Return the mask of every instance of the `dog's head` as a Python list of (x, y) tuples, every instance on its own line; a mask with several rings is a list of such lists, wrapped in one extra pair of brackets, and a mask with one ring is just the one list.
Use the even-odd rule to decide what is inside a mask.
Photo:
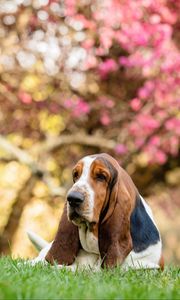
[(117, 170), (109, 161), (104, 155), (94, 155), (85, 157), (78, 162), (73, 169), (72, 174), (74, 184), (68, 192), (67, 197), (67, 207), (68, 217), (74, 224), (78, 225), (82, 223), (82, 222), (97, 223), (99, 222), (100, 213), (105, 203), (110, 189), (115, 183), (117, 179)]

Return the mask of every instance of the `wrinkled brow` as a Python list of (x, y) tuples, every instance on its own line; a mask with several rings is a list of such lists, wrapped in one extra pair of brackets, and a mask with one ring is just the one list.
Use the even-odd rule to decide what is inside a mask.
[(83, 163), (84, 162), (80, 161), (73, 167), (72, 172), (72, 174), (76, 171), (80, 172), (81, 174), (83, 170)]
[(111, 177), (110, 188), (112, 188), (112, 186), (116, 183), (118, 175), (118, 173), (117, 169), (113, 166), (109, 160), (101, 156), (100, 156), (96, 158), (98, 159), (97, 160), (101, 162), (102, 162), (102, 163), (105, 167), (106, 168), (107, 168), (110, 173)]

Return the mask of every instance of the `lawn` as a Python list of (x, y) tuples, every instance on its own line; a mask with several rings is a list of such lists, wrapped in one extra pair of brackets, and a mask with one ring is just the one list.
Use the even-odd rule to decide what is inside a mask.
[(56, 267), (37, 265), (33, 267), (23, 264), (23, 261), (13, 260), (8, 257), (0, 258), (0, 299), (74, 299), (180, 299), (180, 269), (176, 268), (166, 268), (164, 272), (152, 270), (146, 270), (136, 271), (130, 270), (125, 272), (118, 268), (111, 270), (103, 270), (99, 273), (87, 272), (79, 272), (73, 273), (64, 269), (60, 270)]

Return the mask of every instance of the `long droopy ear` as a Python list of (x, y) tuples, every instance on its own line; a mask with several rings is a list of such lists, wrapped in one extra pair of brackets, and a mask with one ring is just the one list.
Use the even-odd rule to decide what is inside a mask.
[(114, 267), (122, 264), (124, 260), (132, 249), (132, 241), (130, 231), (130, 219), (131, 213), (134, 207), (136, 194), (136, 188), (129, 175), (121, 168), (118, 171), (118, 175), (117, 180), (110, 192), (109, 199), (108, 208), (106, 214), (102, 220), (99, 226), (99, 246), (101, 257), (103, 262), (101, 267)]
[(61, 218), (57, 233), (50, 249), (46, 256), (46, 260), (52, 264), (56, 261), (59, 264), (69, 265), (73, 263), (80, 247), (80, 244), (78, 231), (78, 227), (68, 220), (67, 215), (67, 204), (65, 204), (64, 210)]

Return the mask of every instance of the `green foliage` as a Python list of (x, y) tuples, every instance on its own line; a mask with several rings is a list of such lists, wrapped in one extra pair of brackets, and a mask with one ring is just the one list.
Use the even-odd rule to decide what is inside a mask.
[(137, 271), (131, 270), (124, 272), (119, 268), (111, 270), (103, 270), (97, 273), (89, 272), (79, 272), (73, 273), (64, 269), (60, 270), (56, 267), (37, 265), (33, 267), (23, 264), (22, 261), (14, 260), (5, 257), (0, 259), (0, 267), (1, 271), (0, 276), (0, 299), (180, 299), (180, 292), (178, 288), (180, 281), (178, 268), (166, 268), (164, 272), (153, 270), (141, 270)]

